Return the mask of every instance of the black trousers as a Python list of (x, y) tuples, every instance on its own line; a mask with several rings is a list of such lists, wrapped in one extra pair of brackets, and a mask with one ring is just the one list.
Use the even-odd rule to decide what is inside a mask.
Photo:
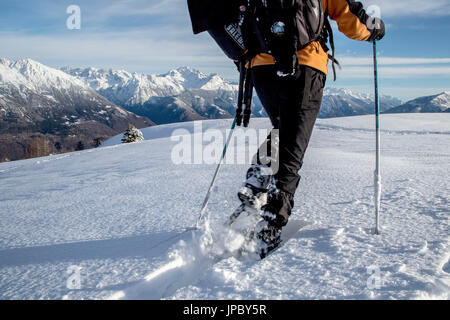
[(297, 189), (300, 179), (299, 171), (302, 166), (304, 157), (322, 101), (323, 91), (326, 80), (326, 75), (318, 70), (305, 66), (300, 66), (295, 76), (287, 78), (277, 77), (275, 67), (270, 66), (258, 66), (253, 68), (253, 78), (256, 91), (271, 121), (274, 128), (279, 130), (279, 155), (278, 170), (275, 176), (278, 188), (293, 195)]

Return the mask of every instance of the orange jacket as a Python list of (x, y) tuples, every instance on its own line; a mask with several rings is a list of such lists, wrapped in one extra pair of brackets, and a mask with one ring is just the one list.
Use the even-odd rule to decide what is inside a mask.
[[(323, 7), (324, 11), (328, 11), (328, 14), (331, 19), (336, 21), (339, 29), (343, 33), (349, 38), (360, 41), (366, 41), (370, 37), (370, 33), (361, 14), (365, 14), (365, 12), (361, 12), (362, 4), (351, 0), (322, 0)], [(313, 42), (303, 49), (298, 51), (299, 64), (306, 65), (321, 71), (326, 74), (328, 74), (328, 53), (324, 51), (319, 42)], [(266, 65), (275, 64), (272, 56), (265, 53), (260, 53), (252, 61), (252, 66)]]

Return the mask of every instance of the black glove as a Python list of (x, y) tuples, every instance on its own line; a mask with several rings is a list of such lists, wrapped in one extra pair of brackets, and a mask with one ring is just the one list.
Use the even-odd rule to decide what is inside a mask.
[(368, 39), (369, 42), (373, 42), (376, 40), (381, 40), (385, 35), (385, 25), (383, 21), (381, 20), (382, 19), (369, 17), (366, 24), (368, 29), (371, 33), (370, 37)]
[(279, 77), (283, 77), (292, 76), (296, 73), (298, 65), (298, 58), (296, 53), (292, 54), (290, 54), (277, 57), (274, 57), (275, 61), (275, 66), (277, 70), (277, 74)]
[(274, 59), (277, 72), (278, 76), (283, 77), (291, 76), (295, 74), (297, 70), (298, 64), (298, 60), (296, 48), (292, 42), (285, 39), (278, 39), (272, 42), (272, 55)]

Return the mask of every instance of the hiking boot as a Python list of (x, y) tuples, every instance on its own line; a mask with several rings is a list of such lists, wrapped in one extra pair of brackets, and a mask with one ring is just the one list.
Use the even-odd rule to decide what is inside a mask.
[(262, 214), (263, 219), (258, 225), (256, 229), (257, 233), (256, 237), (260, 242), (260, 255), (262, 259), (271, 251), (277, 247), (281, 242), (281, 233), (282, 229), (287, 223), (294, 203), (293, 199), (293, 195), (278, 189), (270, 193), (268, 202), (262, 209), (264, 210)]
[(266, 205), (262, 207), (263, 212), (262, 217), (271, 224), (276, 226), (280, 228), (284, 227), (287, 223), (291, 214), (292, 209), (294, 205), (293, 195), (282, 190), (278, 189), (269, 192), (268, 201)]
[(242, 212), (246, 211), (252, 213), (258, 213), (267, 202), (269, 190), (273, 189), (275, 184), (273, 176), (264, 174), (266, 166), (262, 165), (252, 165), (248, 170), (246, 176), (246, 180), (238, 193), (238, 197), (241, 202), (241, 204), (230, 217), (229, 222), (230, 226)]

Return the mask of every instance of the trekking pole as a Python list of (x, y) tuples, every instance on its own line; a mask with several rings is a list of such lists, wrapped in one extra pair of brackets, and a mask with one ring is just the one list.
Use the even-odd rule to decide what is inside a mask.
[(378, 73), (377, 50), (377, 41), (374, 39), (373, 46), (374, 74), (375, 92), (375, 98), (376, 132), (376, 167), (374, 176), (375, 196), (375, 234), (378, 235), (380, 234), (379, 216), (381, 208), (381, 183), (380, 160), (381, 156), (380, 145), (381, 138), (380, 131), (380, 114), (379, 105), (378, 82)]
[(226, 142), (224, 146), (222, 154), (211, 183), (201, 208), (200, 214), (196, 224), (195, 229), (199, 229), (201, 221), (206, 211), (207, 206), (209, 202), (210, 197), (219, 173), (221, 167), (227, 151), (229, 143), (233, 134), (236, 125), (240, 126), (242, 122), (242, 109), (244, 94), (243, 95), (244, 88), (245, 76), (244, 76), (246, 72), (245, 67), (245, 62), (241, 60), (240, 65), (240, 79), (239, 83), (238, 104), (236, 115), (233, 122)]
[(251, 109), (253, 92), (254, 88), (252, 74), (251, 69), (250, 67), (247, 71), (245, 82), (245, 86), (244, 99), (245, 106), (243, 120), (243, 125), (244, 127), (248, 127), (251, 115)]
[(242, 112), (243, 112), (244, 89), (244, 85), (246, 78), (247, 71), (245, 67), (245, 61), (240, 61), (239, 64), (240, 77), (239, 82), (238, 100), (236, 114), (236, 118), (237, 126), (241, 126), (243, 118)]
[(233, 134), (233, 132), (236, 126), (236, 118), (238, 117), (235, 117), (233, 122), (225, 145), (218, 165), (207, 193), (202, 206), (199, 217), (196, 224), (195, 229), (197, 229), (200, 227), (200, 223), (206, 211), (207, 206), (213, 189), (221, 167), (226, 154), (229, 143)]

